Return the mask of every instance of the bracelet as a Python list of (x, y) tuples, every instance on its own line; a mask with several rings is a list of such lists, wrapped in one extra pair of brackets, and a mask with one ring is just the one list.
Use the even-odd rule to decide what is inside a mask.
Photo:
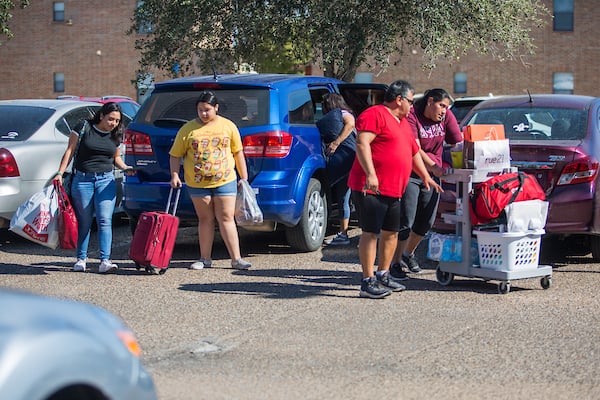
[(59, 176), (63, 176), (63, 173), (59, 171), (55, 174)]

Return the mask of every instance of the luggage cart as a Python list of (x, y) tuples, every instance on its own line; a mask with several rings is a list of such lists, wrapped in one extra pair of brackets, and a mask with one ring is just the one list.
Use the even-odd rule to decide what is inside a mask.
[[(540, 282), (543, 289), (547, 289), (551, 286), (552, 266), (538, 264), (540, 243), (543, 230), (531, 233), (506, 233), (473, 231), (469, 213), (470, 201), (469, 195), (475, 183), (483, 182), (493, 175), (497, 175), (498, 171), (475, 169), (454, 169), (442, 179), (456, 185), (457, 203), (457, 209), (455, 213), (443, 213), (442, 216), (447, 223), (454, 223), (456, 227), (456, 235), (462, 237), (462, 246), (461, 250), (462, 262), (439, 261), (436, 271), (436, 278), (439, 284), (445, 286), (450, 285), (456, 276), (498, 281), (498, 292), (505, 295), (510, 291), (511, 281), (530, 278), (541, 277)], [(474, 265), (471, 253), (472, 234), (478, 235), (478, 244), (481, 256), (481, 241), (485, 241), (483, 252), (489, 245), (494, 255), (480, 260), (480, 264)], [(515, 260), (514, 254), (507, 254), (514, 252), (515, 246), (525, 248), (525, 252), (532, 256), (534, 261), (528, 260)], [(502, 261), (496, 260), (499, 251)], [(496, 239), (497, 244), (490, 241)]]

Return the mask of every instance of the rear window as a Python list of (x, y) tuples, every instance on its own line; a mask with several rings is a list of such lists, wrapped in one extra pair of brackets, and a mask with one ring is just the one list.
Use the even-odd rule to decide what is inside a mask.
[(30, 107), (5, 105), (7, 106), (0, 106), (0, 141), (24, 141), (30, 138), (53, 114), (55, 110), (41, 107)]
[[(176, 91), (172, 92), (154, 92), (146, 101), (136, 116), (137, 123), (162, 127), (179, 127), (188, 121), (197, 118), (196, 102), (200, 93), (199, 91)], [(264, 125), (269, 123), (269, 89), (253, 89), (251, 90), (213, 90), (219, 103), (219, 114), (231, 120), (239, 127), (243, 127)]]
[(524, 139), (558, 140), (581, 139), (585, 137), (587, 125), (587, 112), (580, 110), (557, 108), (501, 108), (479, 110), (471, 116), (465, 125), (478, 124), (503, 124), (506, 138), (515, 140)]
[(125, 114), (131, 118), (133, 118), (139, 108), (139, 106), (133, 103), (129, 102), (121, 102), (117, 103), (119, 104), (124, 114)]
[(470, 110), (482, 100), (473, 100), (471, 101), (458, 101), (454, 102), (450, 109), (456, 118), (459, 123), (463, 119)]

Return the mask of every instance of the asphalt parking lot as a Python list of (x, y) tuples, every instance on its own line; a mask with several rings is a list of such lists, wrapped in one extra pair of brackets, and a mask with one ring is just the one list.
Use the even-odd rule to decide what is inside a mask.
[(192, 272), (185, 267), (199, 256), (194, 228), (180, 230), (171, 267), (164, 276), (150, 276), (136, 270), (127, 256), (130, 234), (127, 225), (116, 226), (113, 259), (121, 267), (117, 275), (103, 276), (93, 272), (71, 273), (72, 251), (46, 249), (4, 233), (0, 237), (0, 282), (4, 286), (95, 303), (119, 315), (136, 333), (143, 349), (143, 359), (154, 377), (160, 399), (356, 399), (379, 398), (426, 399), (600, 399), (600, 265), (592, 262), (590, 256), (564, 257), (559, 254), (543, 261), (554, 264), (552, 288), (543, 291), (538, 278), (514, 281), (510, 293), (503, 295), (497, 293), (497, 282), (457, 278), (451, 286), (438, 285), (432, 263), (427, 263), (424, 272), (407, 281), (408, 290), (378, 301), (358, 298), (360, 272), (356, 250), (359, 229), (351, 229), (352, 244), (299, 255), (291, 251), (280, 234), (242, 234), (242, 252), (255, 265), (248, 271), (231, 270), (222, 241), (216, 241), (213, 269)]

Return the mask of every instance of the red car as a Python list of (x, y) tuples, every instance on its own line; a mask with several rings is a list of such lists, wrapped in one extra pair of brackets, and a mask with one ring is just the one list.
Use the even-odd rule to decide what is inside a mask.
[(62, 99), (77, 100), (95, 102), (101, 103), (103, 104), (109, 102), (116, 102), (120, 105), (123, 112), (132, 120), (140, 107), (140, 104), (131, 98), (126, 96), (113, 95), (100, 97), (91, 97), (77, 96), (65, 95), (63, 96), (59, 96), (58, 99)]
[[(481, 102), (466, 115), (461, 125), (480, 124), (504, 124), (506, 138), (510, 140), (511, 166), (535, 176), (545, 191), (549, 205), (547, 224), (545, 228), (547, 235), (576, 239), (578, 244), (584, 246), (587, 252), (591, 251), (595, 260), (600, 260), (600, 191), (596, 192), (598, 185), (598, 171), (600, 156), (600, 98), (574, 95), (545, 94), (539, 95), (505, 96)], [(441, 198), (438, 214), (454, 209), (453, 192), (447, 192)], [(433, 228), (437, 230), (453, 229), (439, 218)]]

